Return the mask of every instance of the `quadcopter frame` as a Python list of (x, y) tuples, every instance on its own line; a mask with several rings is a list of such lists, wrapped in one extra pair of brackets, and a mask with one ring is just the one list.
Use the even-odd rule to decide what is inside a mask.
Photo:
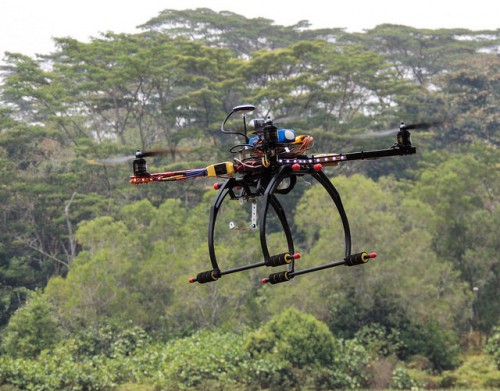
[[(254, 106), (245, 105), (235, 107), (222, 124), (221, 131), (244, 136), (245, 144), (234, 146), (239, 148), (240, 159), (216, 164), (200, 169), (175, 171), (149, 174), (144, 157), (149, 156), (138, 151), (133, 164), (134, 174), (129, 181), (134, 184), (192, 179), (199, 177), (214, 177), (227, 178), (224, 182), (216, 183), (214, 187), (218, 191), (211, 205), (208, 229), (208, 247), (211, 265), (211, 269), (197, 274), (197, 276), (189, 279), (191, 283), (197, 282), (202, 284), (215, 281), (225, 275), (260, 267), (272, 267), (287, 266), (287, 270), (270, 274), (267, 278), (262, 279), (263, 283), (275, 284), (289, 281), (297, 276), (342, 265), (351, 266), (363, 264), (376, 257), (375, 253), (360, 252), (351, 254), (351, 235), (348, 218), (345, 211), (338, 191), (322, 170), (326, 166), (335, 166), (340, 163), (357, 160), (372, 159), (415, 154), (417, 149), (412, 146), (409, 128), (403, 122), (399, 130), (396, 143), (388, 149), (355, 152), (343, 154), (306, 155), (301, 148), (298, 153), (290, 153), (290, 148), (281, 142), (276, 128), (270, 119), (262, 124), (253, 143), (247, 136), (245, 113), (254, 110)], [(276, 194), (287, 194), (292, 190), (299, 176), (311, 176), (325, 189), (339, 213), (344, 233), (345, 250), (343, 259), (296, 271), (295, 262), (301, 255), (295, 252), (293, 237), (284, 209), (278, 199)], [(233, 200), (254, 200), (258, 197), (262, 197), (262, 205), (255, 222), (258, 227), (263, 261), (224, 270), (220, 268), (215, 249), (215, 227), (222, 204), (228, 197)], [(275, 211), (285, 235), (287, 251), (279, 254), (270, 255), (266, 235), (266, 221), (270, 206)], [(234, 112), (243, 112), (244, 132), (232, 132), (224, 130), (224, 124)], [(244, 164), (244, 158), (249, 156), (249, 164)], [(305, 139), (301, 136), (299, 144)], [(283, 188), (285, 181), (289, 186)]]

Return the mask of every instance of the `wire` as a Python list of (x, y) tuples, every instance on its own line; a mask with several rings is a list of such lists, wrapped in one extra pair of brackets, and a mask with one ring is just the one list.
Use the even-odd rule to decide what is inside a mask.
[[(233, 159), (239, 164), (244, 167), (250, 169), (256, 169), (262, 167), (262, 164), (258, 161), (254, 159), (248, 160), (248, 162), (245, 162), (239, 159), (235, 159), (237, 158)], [(252, 163), (254, 164), (251, 164)]]
[[(244, 150), (248, 150), (249, 151), (254, 149), (254, 146), (250, 144), (246, 143), (244, 144), (239, 144), (235, 145), (229, 149), (229, 152), (232, 153), (238, 153)], [(238, 150), (236, 150), (236, 148), (241, 148)]]
[(314, 139), (310, 136), (305, 136), (302, 141), (299, 148), (298, 147), (297, 152), (298, 154), (302, 154), (311, 149), (314, 143)]

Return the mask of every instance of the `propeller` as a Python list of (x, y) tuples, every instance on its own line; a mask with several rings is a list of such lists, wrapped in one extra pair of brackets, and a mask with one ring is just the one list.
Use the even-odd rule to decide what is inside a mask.
[(289, 116), (287, 117), (282, 117), (275, 119), (270, 118), (272, 117), (267, 117), (267, 119), (261, 118), (251, 119), (253, 120), (248, 121), (247, 126), (250, 131), (262, 130), (262, 129), (267, 121), (270, 120), (276, 125), (283, 123), (285, 123), (298, 120), (302, 117), (298, 116)]
[[(400, 127), (389, 129), (379, 131), (369, 130), (360, 135), (356, 136), (357, 138), (370, 137), (380, 137), (397, 134), (401, 130), (401, 125)], [(426, 130), (430, 128), (442, 124), (438, 120), (433, 122), (425, 122), (405, 125), (406, 130)], [(404, 126), (404, 123), (400, 124)]]
[(173, 152), (189, 152), (189, 149), (175, 148), (164, 148), (166, 149), (161, 149), (146, 151), (143, 152), (139, 150), (136, 151), (135, 155), (122, 156), (109, 158), (89, 160), (86, 161), (90, 164), (98, 164), (111, 165), (120, 164), (124, 163), (131, 162), (136, 159), (157, 156), (162, 155), (169, 154)]
[(281, 117), (280, 117), (276, 119), (273, 119), (273, 123), (275, 124), (291, 122), (292, 121), (296, 121), (302, 119), (302, 117), (298, 115), (293, 116)]

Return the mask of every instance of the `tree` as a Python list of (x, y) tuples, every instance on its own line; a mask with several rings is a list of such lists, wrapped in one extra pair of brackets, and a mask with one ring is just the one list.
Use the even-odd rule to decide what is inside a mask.
[(17, 311), (12, 317), (8, 325), (4, 330), (1, 347), (4, 352), (12, 357), (34, 358), (42, 351), (53, 347), (59, 340), (61, 336), (58, 322), (54, 316), (52, 308), (50, 304), (43, 295), (39, 293), (36, 294), (32, 293), (26, 305)]
[(59, 51), (52, 56), (55, 69), (61, 76), (63, 84), (72, 84), (75, 95), (75, 104), (81, 113), (88, 117), (93, 132), (88, 137), (100, 142), (108, 140), (117, 141), (123, 144), (135, 143), (144, 150), (159, 142), (173, 149), (171, 157), (175, 159), (175, 146), (183, 139), (192, 137), (186, 130), (196, 126), (191, 117), (186, 117), (181, 102), (185, 100), (187, 95), (206, 87), (205, 82), (211, 78), (202, 76), (212, 68), (206, 65), (214, 63), (210, 55), (216, 51), (205, 49), (205, 57), (195, 57), (192, 53), (204, 50), (202, 44), (183, 40), (175, 40), (157, 36), (153, 39), (145, 35), (109, 34), (100, 39), (96, 39), (87, 44), (71, 39), (58, 39)]
[(498, 43), (498, 33), (494, 31), (472, 31), (464, 29), (421, 29), (400, 25), (382, 24), (362, 34), (356, 34), (346, 37), (348, 41), (354, 38), (355, 42), (366, 42), (366, 47), (381, 54), (390, 61), (398, 72), (401, 78), (411, 78), (423, 85), (427, 85), (432, 82), (433, 77), (453, 67), (453, 63), (458, 59), (471, 58), (481, 49), (486, 49)]
[[(125, 154), (140, 146), (147, 148), (159, 143), (173, 147), (184, 141), (203, 150), (198, 156), (211, 157), (216, 154), (207, 147), (211, 142), (198, 143), (195, 136), (206, 135), (205, 129), (213, 127), (215, 116), (220, 116), (224, 92), (214, 97), (206, 81), (213, 84), (212, 92), (218, 90), (224, 82), (230, 96), (232, 90), (226, 72), (231, 69), (226, 50), (205, 48), (200, 43), (162, 39), (151, 40), (146, 37), (110, 34), (86, 44), (67, 38), (58, 40), (59, 51), (41, 60), (36, 60), (17, 54), (9, 54), (4, 69), (5, 82), (2, 86), (1, 132), (0, 136), (1, 160), (5, 163), (4, 184), (0, 190), (6, 202), (2, 204), (2, 284), (8, 292), (1, 308), (10, 314), (23, 300), (22, 286), (30, 289), (47, 284), (48, 276), (66, 273), (77, 252), (73, 232), (80, 221), (113, 212), (113, 200), (122, 197), (138, 198), (138, 192), (115, 190), (126, 185), (125, 164), (123, 170), (88, 163), (86, 159)], [(188, 195), (199, 190), (191, 185), (149, 189), (150, 198), (160, 203), (170, 193)], [(195, 56), (197, 50), (205, 50), (204, 60)], [(175, 160), (177, 149), (171, 148), (171, 159)], [(199, 104), (197, 94), (202, 97), (203, 106)], [(200, 89), (209, 93), (199, 94)]]
[[(255, 377), (260, 380), (260, 387), (295, 387), (300, 384), (319, 389), (344, 388), (357, 388), (364, 384), (365, 374), (362, 369), (368, 357), (362, 347), (346, 344), (336, 339), (325, 324), (317, 320), (311, 315), (303, 313), (293, 308), (289, 308), (276, 315), (259, 329), (249, 334), (246, 339), (245, 347), (254, 361), (264, 363), (272, 361), (276, 367), (274, 372), (263, 371), (255, 373)], [(254, 369), (266, 368), (261, 364)]]
[(490, 54), (478, 54), (473, 57), (457, 62), (455, 68), (435, 80), (441, 90), (437, 95), (441, 103), (441, 110), (446, 121), (443, 130), (438, 136), (439, 143), (444, 147), (452, 145), (466, 145), (479, 141), (498, 147), (500, 143), (499, 129), (500, 125), (500, 116), (498, 108), (500, 101), (500, 61), (497, 57)]
[(467, 284), (469, 292), (472, 296), (474, 288), (478, 288), (480, 293), (472, 298), (474, 311), (485, 310), (475, 314), (477, 322), (480, 318), (484, 323), (480, 326), (486, 330), (494, 326), (499, 316), (498, 307), (485, 298), (498, 290), (498, 267), (497, 255), (499, 249), (495, 226), (498, 224), (499, 182), (497, 165), (498, 155), (497, 149), (477, 143), (473, 148), (473, 152), (449, 155), (442, 152), (429, 155), (427, 166), (422, 170), (413, 192), (414, 196), (429, 205), (433, 205), (433, 214), (429, 222), (434, 225), (434, 237), (432, 246), (439, 258), (449, 260), (460, 273), (461, 279)]
[(227, 11), (216, 12), (205, 8), (199, 8), (194, 10), (174, 10), (168, 9), (161, 11), (158, 15), (139, 27), (150, 33), (159, 33), (168, 35), (172, 37), (182, 37), (191, 40), (201, 41), (210, 46), (229, 48), (240, 58), (248, 57), (253, 52), (264, 49), (271, 50), (286, 47), (298, 41), (319, 38), (331, 38), (344, 34), (340, 29), (307, 30), (310, 24), (306, 21), (300, 21), (296, 24), (291, 26), (282, 26), (274, 24), (272, 20), (263, 17), (249, 19), (237, 14)]
[[(310, 312), (328, 324), (335, 334), (341, 337), (351, 337), (363, 326), (376, 322), (390, 329), (398, 329), (405, 321), (416, 322), (433, 319), (445, 327), (452, 327), (466, 321), (468, 314), (466, 287), (459, 279), (459, 273), (450, 260), (438, 262), (436, 254), (431, 249), (434, 230), (428, 225), (433, 213), (430, 205), (415, 199), (405, 192), (403, 185), (387, 177), (376, 182), (359, 175), (348, 177), (338, 177), (331, 179), (340, 191), (350, 223), (353, 241), (352, 251), (375, 251), (379, 256), (365, 265), (353, 267), (341, 267), (318, 273), (310, 278), (296, 278), (285, 287), (277, 286), (268, 300), (272, 309), (295, 305), (301, 310)], [(294, 222), (304, 240), (295, 245), (302, 256), (298, 263), (303, 268), (343, 259), (344, 255), (344, 239), (342, 226), (333, 205), (326, 192), (319, 186), (312, 186), (303, 196), (297, 207)]]
[[(382, 57), (372, 52), (356, 47), (344, 47), (319, 40), (298, 42), (286, 48), (269, 51), (264, 50), (254, 53), (250, 61), (243, 66), (243, 72), (247, 78), (247, 88), (252, 94), (249, 99), (260, 107), (264, 107), (264, 117), (270, 112), (276, 118), (292, 116), (291, 124), (295, 123), (305, 130), (318, 128), (344, 135), (349, 127), (355, 127), (365, 115), (375, 118), (388, 111), (390, 107), (398, 98), (400, 94), (407, 93), (408, 86), (399, 80), (394, 79), (394, 75)], [(299, 117), (299, 122), (294, 116)]]

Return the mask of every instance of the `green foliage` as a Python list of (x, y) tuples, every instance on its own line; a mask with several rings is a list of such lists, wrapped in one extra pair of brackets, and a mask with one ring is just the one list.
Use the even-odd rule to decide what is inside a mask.
[(300, 312), (294, 309), (288, 309), (274, 317), (260, 329), (249, 334), (245, 343), (245, 348), (253, 359), (260, 364), (254, 368), (255, 373), (253, 377), (259, 379), (260, 383), (271, 387), (282, 388), (295, 387), (300, 384), (309, 384), (319, 389), (335, 387), (355, 388), (363, 384), (365, 374), (361, 368), (366, 364), (367, 358), (366, 351), (355, 342), (349, 344), (335, 339), (325, 324), (319, 321), (312, 316)]
[(174, 341), (166, 346), (162, 351), (162, 359), (160, 375), (154, 384), (160, 388), (173, 389), (196, 388), (210, 384), (224, 384), (228, 386), (246, 381), (247, 374), (242, 370), (247, 356), (245, 351), (242, 347), (243, 337), (232, 333), (210, 332), (198, 332), (191, 337)]
[(500, 62), (496, 56), (476, 54), (474, 56), (460, 60), (456, 69), (445, 74), (436, 80), (444, 91), (440, 98), (446, 102), (443, 108), (443, 116), (454, 119), (444, 126), (443, 132), (438, 136), (438, 143), (447, 145), (454, 144), (467, 145), (475, 141), (486, 142), (497, 147), (500, 145), (500, 137), (497, 132), (500, 119), (497, 109), (500, 100), (498, 75), (500, 71)]
[(401, 336), (402, 346), (398, 353), (402, 358), (408, 358), (413, 355), (422, 355), (428, 358), (432, 364), (435, 371), (441, 371), (455, 368), (458, 364), (459, 342), (456, 333), (452, 330), (446, 329), (433, 321), (422, 324), (415, 324), (409, 325), (401, 330)]
[[(453, 268), (451, 262), (439, 261), (431, 249), (432, 237), (428, 231), (432, 211), (430, 206), (408, 196), (401, 183), (389, 177), (376, 182), (359, 175), (348, 177), (339, 176), (332, 181), (343, 196), (345, 208), (350, 220), (353, 239), (353, 251), (377, 251), (378, 257), (362, 267), (345, 268), (320, 274), (311, 282), (314, 286), (307, 286), (308, 281), (300, 280), (298, 289), (318, 293), (318, 297), (309, 296), (308, 308), (316, 308), (318, 302), (325, 303), (317, 311), (336, 335), (352, 338), (360, 327), (376, 322), (388, 329), (397, 329), (408, 319), (412, 322), (429, 318), (438, 319), (440, 324), (450, 327), (457, 321), (456, 316), (465, 305), (467, 297), (458, 274)], [(331, 201), (321, 187), (313, 186), (305, 194), (296, 211), (295, 221), (306, 240), (304, 244), (308, 252), (299, 261), (306, 266), (312, 266), (307, 259), (318, 260), (342, 259), (344, 248), (342, 227), (335, 213), (325, 213), (325, 207), (332, 208)]]
[[(472, 153), (451, 154), (443, 152), (429, 154), (429, 161), (420, 172), (419, 178), (412, 190), (413, 196), (428, 205), (433, 205), (433, 212), (427, 223), (433, 236), (432, 247), (441, 260), (448, 260), (460, 274), (460, 278), (466, 283), (469, 294), (474, 294), (473, 301), (472, 327), (478, 327), (487, 331), (497, 323), (498, 315), (497, 308), (498, 300), (485, 299), (494, 292), (499, 292), (496, 255), (500, 249), (496, 228), (499, 220), (498, 199), (499, 189), (498, 151), (494, 148), (479, 144), (474, 144)], [(480, 310), (481, 316), (476, 313)]]
[[(201, 387), (230, 387), (234, 389), (255, 389), (264, 388), (281, 389), (308, 386), (316, 389), (355, 388), (362, 384), (367, 357), (363, 348), (356, 341), (335, 341), (325, 325), (308, 315), (293, 311), (285, 311), (282, 316), (278, 316), (255, 332), (238, 334), (224, 332), (220, 330), (198, 332), (189, 337), (174, 340), (164, 344), (146, 343), (142, 332), (136, 328), (128, 328), (120, 330), (106, 326), (98, 330), (100, 335), (83, 333), (76, 339), (65, 340), (49, 352), (45, 351), (36, 359), (17, 359), (7, 356), (0, 356), (0, 385), (9, 384), (23, 389), (40, 390), (69, 388), (98, 390), (111, 388), (126, 383), (150, 384), (159, 389), (197, 389)], [(267, 330), (286, 333), (267, 337), (273, 347), (271, 352), (259, 352), (263, 341), (255, 342)], [(308, 356), (302, 357), (299, 351), (304, 347)], [(298, 334), (303, 331), (302, 340), (298, 340)], [(287, 330), (285, 321), (291, 321)]]
[(412, 378), (408, 371), (401, 367), (397, 367), (393, 372), (392, 378), (389, 387), (391, 389), (398, 389), (403, 390), (414, 389), (418, 389), (420, 386), (416, 380)]
[(372, 355), (372, 359), (379, 357), (387, 357), (397, 353), (401, 346), (402, 342), (399, 334), (399, 330), (388, 330), (376, 323), (373, 323), (362, 328), (355, 334), (355, 338), (359, 343), (362, 346)]
[(255, 356), (267, 354), (275, 354), (279, 359), (287, 362), (296, 367), (301, 368), (307, 365), (317, 366), (326, 365), (333, 360), (335, 341), (332, 335), (326, 325), (316, 320), (313, 316), (304, 314), (294, 309), (289, 309), (270, 320), (260, 331), (250, 335), (247, 344), (247, 348), (251, 355)]
[(472, 355), (468, 355), (464, 357), (463, 362), (456, 370), (443, 372), (443, 376), (439, 380), (438, 385), (443, 388), (470, 389), (497, 389), (500, 385), (500, 372), (493, 361), (491, 356), (476, 353)]
[(82, 358), (96, 356), (103, 356), (113, 358), (120, 356), (130, 356), (137, 350), (143, 348), (149, 341), (149, 337), (142, 328), (124, 322), (120, 323), (108, 323), (93, 325), (74, 334), (70, 344), (71, 348), (71, 355)]
[(271, 50), (287, 46), (299, 40), (339, 36), (343, 35), (342, 29), (332, 29), (312, 30), (305, 28), (309, 25), (307, 21), (302, 21), (292, 26), (283, 26), (274, 24), (272, 20), (262, 17), (250, 19), (228, 11), (217, 12), (204, 8), (199, 8), (194, 10), (178, 10), (166, 9), (160, 12), (159, 15), (149, 20), (140, 27), (149, 32), (183, 37), (192, 40), (193, 34), (208, 45), (220, 47), (228, 47), (239, 57), (247, 56), (256, 51), (264, 49)]
[(9, 323), (3, 332), (1, 347), (4, 352), (13, 357), (34, 358), (43, 350), (52, 348), (59, 340), (61, 331), (50, 304), (41, 293), (30, 295), (30, 298), (26, 305), (18, 310), (12, 317)]
[[(376, 27), (361, 36), (357, 37), (371, 49), (375, 47), (378, 52), (383, 53), (392, 62), (399, 73), (408, 72), (417, 81), (422, 84), (429, 83), (432, 77), (453, 66), (456, 59), (462, 59), (476, 54), (476, 50), (489, 44), (496, 39), (483, 41), (480, 37), (481, 33), (477, 33), (464, 29), (419, 29), (407, 26), (384, 24)], [(477, 39), (467, 39), (476, 35)]]
[(46, 391), (57, 389), (90, 390), (101, 390), (112, 389), (116, 384), (113, 380), (115, 375), (109, 368), (105, 367), (105, 361), (100, 357), (88, 357), (75, 361), (70, 354), (63, 352), (56, 352), (49, 355), (42, 354), (38, 360), (16, 359), (6, 356), (0, 356), (0, 384), (6, 384), (11, 385), (23, 390)]
[(498, 369), (500, 369), (500, 327), (498, 326), (492, 330), (491, 334), (488, 339), (487, 343), (485, 347), (485, 351), (492, 356), (493, 359), (496, 364)]

